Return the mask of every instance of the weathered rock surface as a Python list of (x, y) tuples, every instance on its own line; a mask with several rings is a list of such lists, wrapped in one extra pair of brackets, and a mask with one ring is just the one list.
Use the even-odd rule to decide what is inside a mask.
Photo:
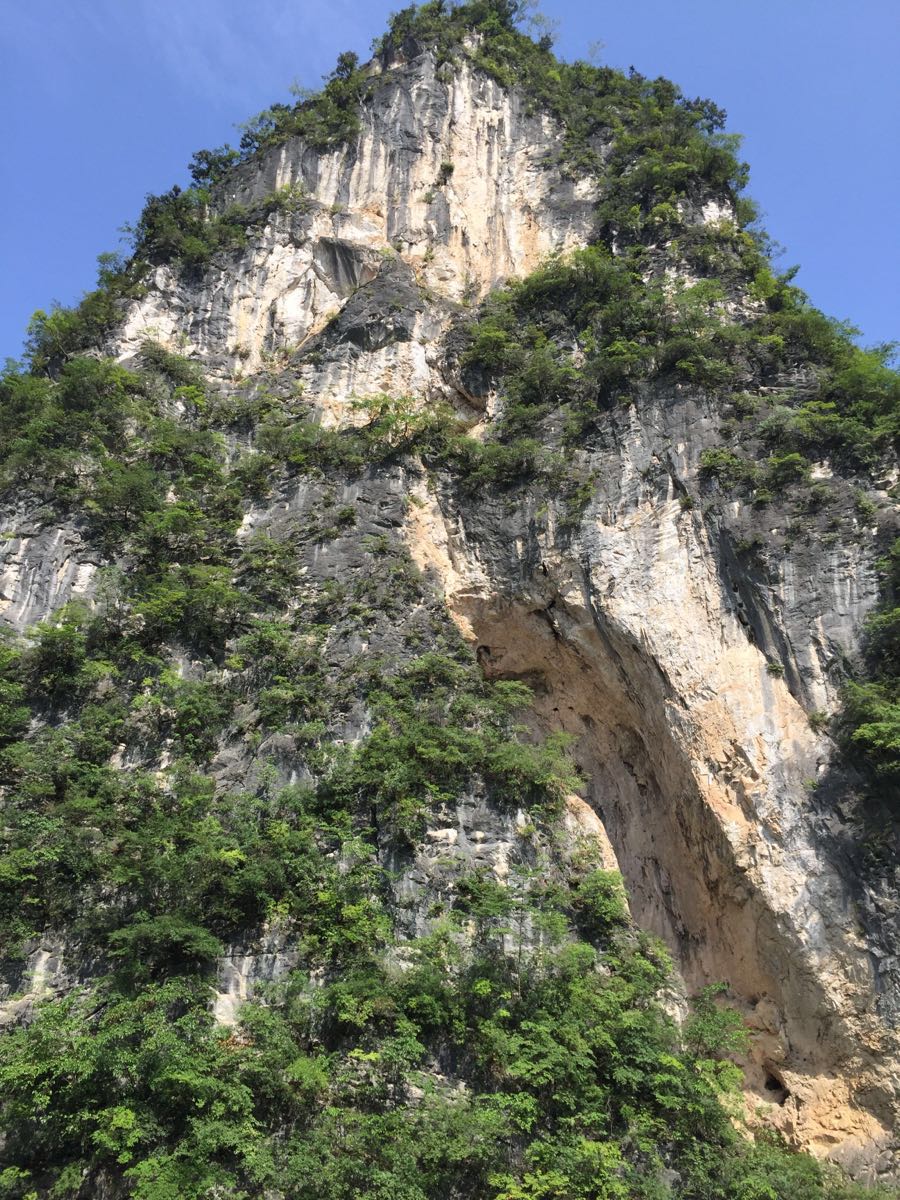
[(166, 340), (179, 337), (208, 360), (247, 371), (258, 367), (267, 353), (304, 344), (359, 286), (374, 276), (380, 259), (397, 252), (415, 269), (424, 285), (454, 300), (474, 300), (500, 279), (528, 272), (549, 253), (582, 243), (592, 226), (594, 193), (591, 185), (566, 179), (550, 167), (561, 144), (561, 132), (545, 115), (526, 115), (524, 100), (463, 64), (446, 79), (428, 52), (406, 68), (395, 69), (363, 114), (363, 131), (356, 144), (319, 155), (294, 138), (247, 168), (222, 202), (254, 202), (284, 187), (300, 187), (313, 201), (309, 212), (275, 213), (250, 251), (227, 271), (187, 283), (161, 267), (149, 295), (130, 314), (119, 345), (122, 352), (136, 348), (147, 335)]

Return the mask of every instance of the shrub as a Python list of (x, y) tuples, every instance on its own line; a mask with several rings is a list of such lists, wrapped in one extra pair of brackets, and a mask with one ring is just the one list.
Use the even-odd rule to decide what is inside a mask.
[(247, 158), (292, 136), (301, 137), (316, 149), (326, 150), (355, 136), (360, 129), (359, 106), (366, 88), (366, 74), (359, 65), (357, 54), (346, 52), (339, 55), (337, 64), (320, 93), (314, 94), (300, 90), (298, 102), (292, 107), (277, 103), (244, 125), (240, 145), (243, 158)]
[(114, 960), (122, 960), (123, 969), (127, 974), (139, 977), (177, 974), (191, 967), (199, 968), (212, 962), (222, 951), (221, 943), (206, 930), (183, 920), (177, 916), (170, 915), (151, 917), (146, 914), (138, 914), (134, 922), (113, 932), (109, 938), (109, 953)]
[(800, 453), (790, 453), (782, 455), (774, 455), (770, 457), (766, 465), (766, 482), (771, 489), (778, 491), (795, 484), (808, 482), (810, 466), (809, 462)]
[(83, 672), (87, 659), (87, 645), (83, 615), (79, 610), (73, 608), (61, 613), (55, 622), (42, 624), (36, 628), (34, 646), (23, 656), (22, 665), (23, 675), (31, 695), (57, 705), (72, 697), (82, 684)]
[(239, 629), (247, 611), (247, 598), (233, 583), (230, 570), (224, 567), (198, 565), (184, 568), (174, 567), (158, 578), (149, 580), (134, 610), (145, 620), (145, 634), (157, 640), (169, 637), (181, 639), (211, 653), (220, 653), (226, 639)]
[(707, 478), (714, 479), (727, 489), (750, 484), (756, 480), (756, 469), (754, 464), (725, 449), (707, 449), (702, 452), (700, 460), (701, 473)]
[(626, 897), (621, 877), (617, 872), (597, 869), (591, 872), (579, 881), (574, 893), (573, 904), (576, 925), (582, 937), (595, 942), (605, 939), (618, 927), (626, 925), (629, 919)]

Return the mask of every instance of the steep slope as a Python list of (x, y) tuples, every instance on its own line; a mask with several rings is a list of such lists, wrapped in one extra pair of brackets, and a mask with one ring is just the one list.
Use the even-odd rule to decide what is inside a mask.
[[(719, 1098), (731, 1078), (721, 1054), (741, 1057), (750, 1120), (871, 1180), (897, 1172), (896, 838), (883, 803), (828, 735), (868, 618), (884, 600), (880, 560), (893, 538), (897, 378), (772, 272), (739, 193), (744, 174), (713, 105), (684, 99), (669, 83), (558, 63), (515, 30), (515, 4), (403, 12), (369, 66), (344, 58), (320, 99), (264, 116), (240, 157), (220, 151), (194, 163), (200, 188), (151, 200), (136, 233), (136, 258), (111, 268), (80, 310), (36, 322), (29, 372), (5, 379), (4, 621), (20, 636), (4, 650), (4, 928), (9, 954), (4, 1059), (7, 1194), (653, 1196), (826, 1195), (812, 1161), (738, 1139)], [(707, 991), (680, 1036), (688, 995), (721, 981), (750, 1028), (749, 1046)]]

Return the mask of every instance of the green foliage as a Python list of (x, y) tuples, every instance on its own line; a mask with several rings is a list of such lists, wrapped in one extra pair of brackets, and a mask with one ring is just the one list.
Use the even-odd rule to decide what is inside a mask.
[(35, 374), (53, 373), (72, 357), (96, 346), (108, 335), (121, 318), (127, 302), (141, 297), (145, 292), (143, 281), (147, 265), (136, 260), (127, 267), (116, 254), (104, 254), (99, 257), (98, 285), (73, 308), (54, 307), (50, 313), (39, 310), (34, 314), (29, 325), (26, 349), (28, 361)]
[(807, 459), (797, 452), (780, 455), (772, 455), (766, 465), (766, 482), (772, 490), (780, 490), (792, 484), (808, 481), (810, 465)]
[(810, 309), (802, 293), (781, 280), (765, 314), (738, 325), (724, 317), (722, 286), (711, 280), (663, 291), (644, 281), (641, 255), (612, 255), (600, 244), (548, 262), (525, 279), (494, 293), (468, 331), (462, 365), (501, 382), (505, 408), (492, 436), (509, 446), (542, 418), (562, 411), (571, 436), (578, 438), (613, 403), (634, 401), (642, 381), (656, 379), (716, 391), (763, 379), (798, 362), (813, 362), (819, 380), (815, 397), (772, 409), (756, 426), (742, 427), (743, 434), (754, 433), (773, 451), (763, 470), (726, 447), (706, 450), (701, 465), (705, 474), (728, 489), (757, 483), (773, 493), (808, 481), (809, 455), (829, 454), (872, 469), (896, 443), (900, 408), (900, 375), (888, 366), (890, 347), (864, 352), (853, 345), (847, 328)]
[(202, 375), (198, 365), (168, 350), (159, 343), (152, 340), (146, 340), (141, 347), (141, 359), (146, 369), (157, 372), (173, 385), (177, 386), (202, 388)]
[(594, 941), (606, 937), (611, 931), (628, 923), (629, 918), (626, 898), (621, 878), (616, 872), (596, 868), (579, 881), (574, 894), (573, 903), (575, 922), (580, 934), (588, 940)]
[(499, 802), (534, 809), (552, 816), (565, 792), (577, 786), (577, 775), (565, 755), (565, 738), (550, 737), (538, 748), (519, 741), (509, 720), (514, 709), (527, 703), (528, 691), (489, 686), (477, 673), (444, 656), (431, 653), (408, 664), (398, 675), (385, 681), (384, 689), (368, 697), (377, 723), (362, 746), (339, 761), (327, 784), (330, 797), (345, 804), (354, 796), (370, 806), (375, 823), (385, 823), (396, 833), (413, 839), (419, 834), (426, 812), (471, 788), (480, 776)]
[(866, 628), (864, 674), (846, 685), (843, 705), (838, 724), (839, 735), (852, 760), (863, 771), (873, 795), (895, 812), (900, 810), (900, 607), (897, 602), (900, 585), (900, 541), (896, 541), (881, 564), (883, 583), (881, 608), (868, 620)]
[(743, 459), (727, 449), (707, 449), (701, 453), (700, 465), (702, 473), (708, 478), (715, 479), (725, 488), (733, 488), (741, 484), (752, 484), (758, 475), (754, 464)]
[(108, 553), (127, 547), (136, 556), (160, 564), (171, 559), (205, 558), (239, 518), (238, 498), (222, 469), (222, 447), (215, 435), (163, 414), (170, 400), (158, 392), (162, 376), (164, 389), (183, 379), (195, 381), (174, 387), (175, 400), (191, 393), (190, 415), (199, 414), (203, 396), (193, 366), (177, 357), (145, 346), (144, 355), (152, 357), (154, 376), (141, 375), (102, 359), (78, 357), (65, 364), (54, 381), (9, 369), (0, 382), (0, 393), (8, 403), (0, 429), (0, 479), (40, 495), (58, 508), (81, 506), (95, 537)]
[[(324, 473), (335, 467), (354, 472), (410, 454), (419, 454), (429, 466), (448, 468), (464, 489), (474, 492), (490, 484), (506, 489), (526, 479), (543, 479), (549, 483), (560, 475), (561, 459), (532, 437), (518, 436), (503, 441), (504, 429), (498, 430), (497, 436), (483, 441), (467, 436), (463, 423), (442, 405), (421, 406), (409, 397), (374, 396), (358, 403), (369, 419), (362, 425), (338, 430), (326, 429), (314, 421), (291, 421), (276, 413), (259, 424), (256, 440), (260, 453), (254, 467), (269, 482), (273, 465), (282, 464), (294, 472)], [(245, 464), (235, 467), (239, 477)]]
[(159, 576), (150, 578), (139, 601), (134, 606), (136, 613), (142, 618), (147, 635), (157, 641), (177, 639), (213, 655), (221, 654), (227, 639), (240, 629), (245, 619), (247, 600), (242, 591), (233, 585), (229, 568), (200, 564), (189, 567), (174, 566)]
[(694, 1055), (704, 1058), (721, 1058), (728, 1054), (745, 1053), (749, 1044), (748, 1032), (740, 1015), (733, 1010), (716, 1004), (716, 999), (728, 991), (727, 984), (717, 983), (706, 987), (694, 1000), (692, 1013), (684, 1028), (685, 1043)]
[[(852, 1190), (828, 1182), (815, 1160), (792, 1154), (773, 1137), (743, 1142), (720, 1102), (721, 1086), (733, 1086), (721, 1060), (701, 1057), (724, 1041), (734, 1047), (736, 1025), (705, 996), (685, 1042), (654, 999), (665, 973), (649, 944), (636, 945), (623, 933), (602, 956), (582, 942), (537, 955), (503, 954), (500, 927), (481, 947), (466, 952), (446, 929), (407, 947), (408, 967), (399, 971), (385, 959), (364, 957), (318, 987), (298, 972), (268, 1005), (245, 1004), (236, 1031), (214, 1029), (204, 986), (186, 977), (144, 982), (125, 992), (107, 983), (93, 996), (77, 994), (42, 1006), (33, 1022), (0, 1041), (0, 1123), (9, 1135), (4, 1150), (6, 1194), (23, 1197), (35, 1181), (64, 1195), (67, 1180), (123, 1175), (135, 1200), (276, 1191), (301, 1198), (335, 1200), (354, 1194), (429, 1200), (436, 1196), (618, 1198), (658, 1195), (664, 1171), (676, 1169), (680, 1182), (673, 1195), (727, 1199), (848, 1198)], [(466, 1088), (453, 1092), (428, 1071), (434, 1061), (452, 1061)], [(170, 922), (163, 936), (193, 943)]]
[[(39, 928), (68, 924), (89, 942), (107, 946), (135, 970), (170, 969), (174, 961), (206, 962), (215, 952), (215, 937), (233, 937), (277, 910), (296, 921), (299, 939), (314, 959), (362, 940), (376, 945), (383, 934), (378, 872), (368, 847), (354, 845), (336, 812), (328, 823), (314, 817), (319, 808), (312, 795), (292, 788), (272, 796), (216, 795), (213, 781), (182, 768), (161, 782), (139, 770), (119, 772), (107, 762), (132, 721), (145, 736), (154, 729), (147, 712), (160, 702), (140, 693), (131, 714), (122, 706), (93, 704), (82, 709), (79, 720), (3, 751), (3, 771), (10, 785), (0, 857), (0, 935), (7, 945)], [(174, 698), (163, 694), (164, 718), (184, 754), (200, 760), (210, 753), (211, 722), (222, 721), (222, 697), (203, 685), (182, 684)], [(343, 846), (341, 870), (329, 855)]]
[(183, 190), (176, 185), (167, 193), (149, 197), (137, 223), (131, 231), (135, 256), (152, 264), (174, 261), (189, 267), (203, 267), (217, 251), (242, 248), (246, 240), (247, 211), (237, 206), (231, 206), (220, 215), (209, 209), (210, 195), (205, 189), (194, 187)]
[(124, 449), (127, 424), (141, 409), (142, 387), (139, 377), (108, 360), (79, 356), (64, 363), (55, 382), (35, 374), (8, 368), (0, 379), (0, 459), (3, 483), (53, 492), (54, 498), (64, 500), (76, 494), (80, 486), (79, 477), (86, 458), (100, 459)]
[(75, 607), (68, 611), (62, 610), (54, 621), (36, 627), (34, 645), (22, 658), (22, 676), (27, 685), (28, 692), (37, 699), (46, 699), (52, 704), (58, 704), (76, 692), (85, 681), (87, 653), (87, 645), (83, 627), (84, 614)]
[(335, 69), (327, 78), (324, 88), (318, 93), (310, 93), (298, 88), (299, 98), (295, 105), (276, 104), (265, 110), (244, 125), (240, 144), (242, 156), (246, 158), (295, 136), (303, 138), (308, 144), (319, 150), (326, 150), (355, 136), (360, 129), (359, 106), (367, 90), (367, 75), (353, 52), (340, 54)]
[[(326, 957), (355, 944), (377, 945), (384, 934), (377, 870), (367, 849), (352, 849), (347, 829), (312, 820), (313, 805), (299, 793), (218, 798), (211, 781), (191, 773), (211, 760), (235, 717), (235, 704), (259, 699), (256, 720), (264, 728), (291, 722), (312, 756), (330, 710), (314, 639), (255, 613), (284, 602), (296, 586), (296, 553), (272, 539), (252, 541), (239, 557), (231, 538), (241, 512), (217, 439), (203, 428), (203, 404), (188, 407), (182, 420), (162, 415), (173, 399), (200, 388), (193, 366), (158, 347), (144, 346), (145, 377), (90, 358), (67, 363), (56, 382), (16, 374), (11, 385), (41, 407), (53, 404), (59, 444), (79, 447), (70, 503), (82, 505), (93, 534), (108, 554), (128, 550), (130, 570), (103, 578), (94, 611), (71, 606), (37, 629), (23, 653), (6, 646), (0, 670), (1, 768), (7, 792), (0, 843), (0, 939), (10, 949), (40, 928), (67, 926), (133, 970), (162, 971), (177, 961), (202, 970), (222, 936), (232, 936), (278, 912), (293, 919), (310, 956)], [(405, 564), (388, 554), (365, 580), (370, 597), (402, 604), (417, 580)], [(174, 642), (190, 649), (195, 675), (185, 679), (168, 665)], [(244, 655), (237, 681), (227, 687), (221, 665), (229, 645)], [(163, 744), (175, 759), (174, 768), (155, 777), (141, 767), (154, 764)], [(28, 420), (20, 420), (14, 454), (21, 452)], [(112, 765), (125, 752), (131, 760), (128, 772)], [(32, 457), (47, 452), (35, 434)], [(342, 851), (340, 872), (330, 856)]]
[(16, 1130), (16, 1144), (6, 1156), (23, 1162), (21, 1196), (27, 1193), (29, 1176), (54, 1166), (53, 1176), (75, 1176), (74, 1188), (57, 1190), (55, 1195), (75, 1195), (82, 1170), (98, 1162), (126, 1175), (132, 1196), (155, 1200), (165, 1195), (199, 1197), (229, 1180), (229, 1174), (216, 1160), (234, 1153), (251, 1163), (261, 1139), (249, 1087), (234, 1073), (227, 1039), (214, 1034), (203, 988), (178, 978), (144, 989), (133, 999), (111, 992), (98, 1006), (95, 998), (75, 996), (45, 1008), (34, 1025), (4, 1038), (1, 1067), (4, 1124)]
[(505, 407), (493, 435), (505, 444), (521, 438), (542, 417), (563, 412), (571, 440), (576, 440), (614, 404), (632, 401), (643, 380), (660, 379), (718, 390), (737, 378), (741, 370), (735, 358), (735, 335), (721, 317), (721, 290), (706, 282), (671, 293), (646, 285), (638, 261), (614, 255), (599, 244), (551, 260), (520, 282), (514, 282), (490, 297), (477, 321), (470, 327), (462, 364), (501, 381)]
[(192, 158), (190, 166), (190, 171), (193, 182), (198, 188), (209, 188), (222, 180), (240, 157), (237, 151), (226, 144), (213, 150), (202, 150), (195, 153)]
[(9, 743), (18, 740), (25, 732), (29, 723), (30, 710), (26, 702), (26, 690), (21, 680), (21, 656), (5, 635), (0, 640), (0, 750)]
[(128, 974), (168, 975), (183, 971), (187, 968), (211, 962), (222, 953), (221, 943), (205, 929), (172, 915), (149, 916), (138, 911), (130, 924), (111, 933), (107, 941), (110, 958), (122, 960)]
[(845, 331), (839, 325), (829, 325), (829, 341), (817, 351), (822, 380), (815, 396), (793, 407), (776, 408), (759, 429), (765, 440), (787, 452), (827, 454), (854, 467), (873, 468), (882, 460), (886, 451), (897, 449), (900, 426), (900, 375), (888, 365), (892, 347), (862, 350), (852, 345)]

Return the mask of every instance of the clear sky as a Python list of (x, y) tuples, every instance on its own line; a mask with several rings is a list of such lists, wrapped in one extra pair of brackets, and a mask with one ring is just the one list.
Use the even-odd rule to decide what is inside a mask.
[[(401, 0), (27, 0), (7, 0), (0, 25), (0, 109), (5, 123), (0, 172), (0, 357), (19, 354), (24, 327), (33, 309), (73, 301), (94, 282), (96, 254), (118, 247), (120, 225), (137, 217), (145, 194), (187, 182), (186, 164), (194, 150), (239, 140), (234, 126), (275, 100), (286, 100), (289, 83), (317, 84), (344, 48), (363, 55)], [(564, 58), (585, 57), (596, 42), (603, 42), (598, 61), (674, 79), (691, 95), (707, 95), (728, 110), (730, 130), (745, 134), (744, 151), (752, 169), (749, 193), (762, 205), (770, 232), (786, 249), (781, 265), (802, 264), (797, 281), (825, 311), (860, 326), (865, 344), (900, 339), (900, 0), (543, 0), (542, 12), (558, 21), (557, 50)]]

